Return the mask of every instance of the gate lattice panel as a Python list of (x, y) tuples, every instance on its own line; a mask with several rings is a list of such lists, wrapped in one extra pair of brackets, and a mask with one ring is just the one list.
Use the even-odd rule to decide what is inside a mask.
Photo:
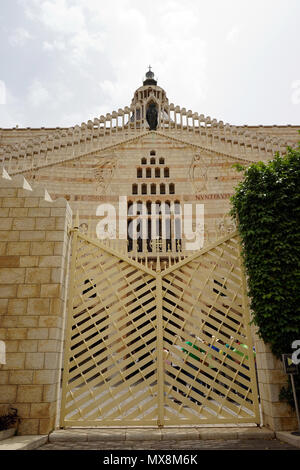
[(259, 422), (255, 369), (244, 287), (244, 279), (241, 268), (237, 235), (232, 234), (212, 246), (160, 272), (159, 266), (156, 272), (110, 249), (74, 230), (66, 348), (65, 353), (61, 422), (62, 426), (203, 424), (214, 423)]

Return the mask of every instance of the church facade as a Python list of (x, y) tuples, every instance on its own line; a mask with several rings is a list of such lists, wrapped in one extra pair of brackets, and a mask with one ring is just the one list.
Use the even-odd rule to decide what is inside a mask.
[[(97, 214), (98, 204), (112, 204), (118, 216), (120, 196), (126, 196), (128, 211), (127, 215), (128, 223), (137, 215), (142, 214), (141, 206), (146, 206), (144, 216), (148, 234), (142, 237), (140, 232), (135, 238), (141, 237), (143, 241), (119, 240), (119, 246), (126, 250), (125, 244), (129, 245), (128, 250), (151, 253), (151, 236), (154, 232), (150, 222), (160, 211), (160, 204), (166, 204), (166, 212), (174, 215), (176, 205), (171, 212), (171, 205), (177, 204), (183, 210), (184, 204), (204, 204), (204, 244), (211, 242), (233, 229), (233, 223), (228, 214), (230, 207), (229, 200), (241, 176), (234, 168), (235, 163), (245, 166), (257, 161), (269, 161), (276, 151), (284, 153), (288, 144), (295, 147), (299, 138), (297, 126), (233, 126), (170, 103), (164, 90), (158, 85), (153, 73), (149, 68), (142, 86), (136, 90), (130, 106), (70, 128), (42, 129), (2, 129), (0, 133), (0, 157), (2, 165), (10, 175), (23, 174), (33, 187), (43, 184), (54, 199), (62, 197), (67, 199), (74, 213), (79, 212), (81, 228), (96, 235), (97, 224), (101, 219)], [(158, 244), (161, 252), (184, 250), (186, 245), (181, 242), (183, 227), (171, 223), (166, 237), (162, 237), (162, 223), (157, 220), (156, 238), (166, 238)], [(113, 237), (119, 239), (118, 224)], [(195, 232), (195, 212), (193, 218), (193, 231)], [(150, 116), (152, 110), (154, 121)]]
[[(16, 408), (21, 418), (19, 434), (48, 434), (56, 427), (74, 426), (149, 425), (153, 426), (234, 423), (262, 423), (274, 430), (287, 430), (296, 425), (296, 418), (279, 399), (279, 389), (285, 381), (280, 364), (250, 328), (246, 285), (241, 262), (238, 236), (229, 213), (231, 196), (241, 177), (234, 167), (272, 159), (275, 152), (285, 154), (287, 146), (297, 147), (299, 126), (235, 126), (171, 104), (149, 68), (141, 87), (135, 91), (131, 105), (70, 128), (0, 129), (0, 158), (2, 169), (0, 200), (0, 404)], [(253, 339), (256, 350), (256, 365), (252, 353)]]

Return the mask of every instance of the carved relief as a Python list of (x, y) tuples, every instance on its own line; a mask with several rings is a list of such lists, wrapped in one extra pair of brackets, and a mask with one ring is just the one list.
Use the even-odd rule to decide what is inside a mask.
[(189, 169), (189, 177), (191, 181), (194, 191), (196, 195), (202, 192), (207, 190), (208, 172), (208, 163), (206, 159), (200, 154), (198, 153), (193, 156)]
[(236, 224), (234, 220), (229, 214), (225, 214), (222, 218), (216, 219), (215, 224), (215, 229), (216, 239), (217, 239), (235, 230), (236, 230)]
[[(106, 194), (107, 192), (114, 174), (117, 167), (117, 158), (114, 154), (113, 156), (106, 156), (102, 157), (100, 161), (97, 165), (95, 175), (98, 183), (97, 192), (100, 194)], [(112, 191), (109, 192), (112, 193)]]

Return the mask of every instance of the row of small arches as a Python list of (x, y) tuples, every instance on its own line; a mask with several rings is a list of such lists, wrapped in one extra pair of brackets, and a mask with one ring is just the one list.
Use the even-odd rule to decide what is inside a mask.
[(147, 215), (153, 214), (157, 214), (158, 215), (163, 213), (166, 214), (171, 214), (172, 211), (176, 215), (181, 215), (181, 205), (179, 200), (173, 201), (160, 201), (158, 200), (154, 202), (152, 201), (147, 201), (143, 203), (142, 201), (132, 202), (134, 201), (128, 201), (127, 207), (128, 211), (128, 216), (135, 215), (141, 215), (143, 212), (143, 207), (145, 204), (146, 210)]
[[(156, 178), (160, 178), (162, 173), (161, 171), (162, 169), (157, 167), (157, 168), (154, 169), (154, 177)], [(152, 178), (152, 171), (153, 169), (148, 167), (147, 169), (146, 167), (145, 176), (147, 178)], [(170, 174), (169, 168), (165, 167), (163, 170), (163, 176), (167, 178), (171, 175)], [(137, 178), (143, 178), (143, 170), (145, 169), (139, 168), (137, 168)]]
[[(162, 195), (167, 194), (167, 188), (168, 190), (168, 194), (175, 194), (175, 185), (174, 183), (170, 183), (169, 185), (162, 183), (159, 185), (154, 184), (154, 183), (150, 185), (150, 191), (148, 194), (148, 185), (144, 183), (144, 184), (141, 185), (141, 190), (140, 194), (145, 195), (150, 194), (154, 195), (156, 194), (160, 194)], [(135, 195), (139, 194), (139, 185), (137, 184), (133, 184), (132, 187), (132, 194)]]
[[(158, 163), (158, 164), (162, 165), (165, 164), (165, 160), (164, 158), (159, 158)], [(143, 157), (141, 160), (141, 164), (143, 165), (147, 164), (147, 158)], [(156, 158), (152, 157), (150, 159), (150, 164), (156, 164)]]

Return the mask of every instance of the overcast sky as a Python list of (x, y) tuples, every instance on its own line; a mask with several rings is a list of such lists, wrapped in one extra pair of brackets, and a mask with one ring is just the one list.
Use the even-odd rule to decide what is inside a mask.
[(141, 85), (147, 67), (150, 63), (160, 86), (166, 90), (169, 102), (230, 124), (300, 124), (300, 0), (292, 0), (100, 0), (0, 0), (0, 127), (42, 127), (71, 126), (130, 105), (135, 90)]

